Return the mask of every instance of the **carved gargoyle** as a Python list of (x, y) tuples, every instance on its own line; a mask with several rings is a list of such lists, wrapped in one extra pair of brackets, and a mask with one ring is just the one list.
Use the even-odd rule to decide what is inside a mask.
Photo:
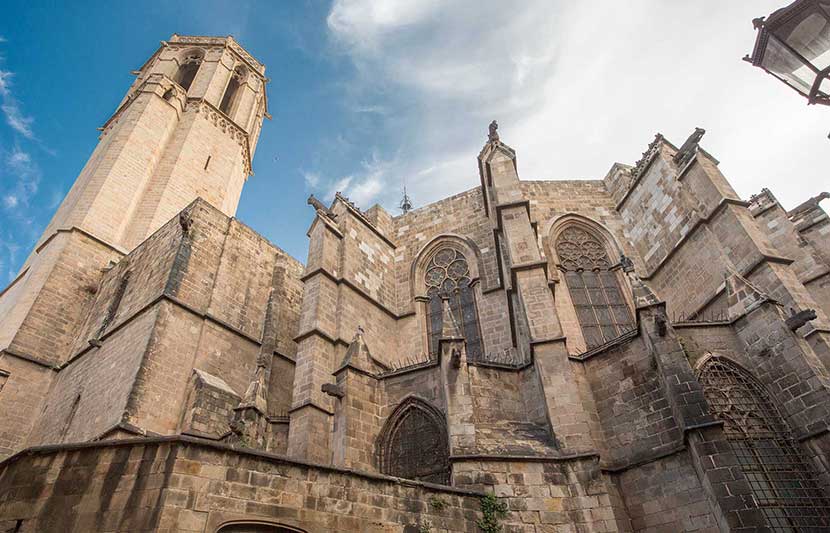
[(188, 212), (182, 211), (179, 215), (179, 222), (183, 232), (183, 234), (187, 235), (192, 224), (192, 220)]
[(451, 361), (453, 368), (457, 369), (461, 367), (461, 352), (457, 348), (453, 348), (451, 356)]
[(319, 212), (323, 213), (331, 219), (335, 219), (336, 215), (318, 199), (312, 194), (308, 197), (307, 203), (315, 208)]
[(695, 131), (690, 135), (677, 152), (674, 157), (674, 162), (678, 167), (682, 167), (691, 160), (700, 141), (705, 133), (705, 130), (701, 128), (695, 128)]
[(331, 396), (338, 398), (344, 398), (345, 394), (341, 386), (333, 383), (326, 383), (321, 386), (321, 391)]
[(656, 329), (659, 336), (664, 337), (667, 333), (667, 324), (666, 319), (662, 316), (658, 315), (654, 317)]
[(812, 309), (807, 309), (796, 312), (792, 308), (790, 317), (786, 319), (785, 323), (791, 331), (795, 331), (803, 326), (808, 322), (817, 318), (816, 310)]

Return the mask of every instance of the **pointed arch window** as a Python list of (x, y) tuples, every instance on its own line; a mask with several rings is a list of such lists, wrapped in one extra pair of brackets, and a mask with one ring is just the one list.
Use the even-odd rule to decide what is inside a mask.
[(235, 522), (221, 527), (217, 533), (303, 533), (303, 530), (297, 529), (290, 527), (258, 521), (254, 522), (246, 522)]
[(205, 54), (200, 50), (194, 50), (187, 53), (180, 63), (179, 67), (174, 79), (185, 91), (188, 91), (199, 69)]
[(634, 326), (630, 309), (623, 295), (616, 270), (611, 269), (612, 265), (602, 241), (594, 234), (580, 227), (571, 226), (565, 229), (558, 236), (555, 247), (569, 292), (588, 348), (593, 348), (612, 340), (631, 330)]
[(427, 321), (429, 352), (432, 357), (437, 357), (440, 348), (439, 343), (443, 326), (443, 300), (449, 300), (450, 309), (465, 339), (468, 360), (479, 360), (484, 357), (474, 290), (472, 286), (468, 261), (463, 253), (450, 246), (444, 246), (434, 253), (427, 266), (424, 276), (424, 282), (427, 288)]
[(764, 387), (745, 370), (728, 359), (713, 356), (700, 368), (699, 377), (707, 401), (715, 415), (724, 422), (724, 432), (763, 512), (771, 529), (783, 532), (817, 531), (830, 527), (830, 503), (823, 491), (816, 473), (803, 456), (798, 443), (794, 439), (785, 420), (770, 399)]
[(233, 71), (220, 104), (219, 109), (227, 115), (230, 116), (235, 109), (236, 103), (240, 94), (240, 90), (247, 76), (247, 72), (244, 67), (238, 66)]
[(423, 401), (413, 398), (403, 402), (388, 419), (381, 434), (379, 442), (380, 466), (383, 473), (398, 477), (446, 485), (450, 483), (449, 445), (444, 415), (434, 407)]

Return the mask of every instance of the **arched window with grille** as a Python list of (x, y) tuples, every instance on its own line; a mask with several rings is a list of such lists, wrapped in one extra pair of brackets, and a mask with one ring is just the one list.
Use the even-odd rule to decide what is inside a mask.
[(183, 58), (180, 63), (174, 79), (185, 91), (188, 91), (200, 67), (204, 56), (204, 52), (200, 50), (190, 50)]
[(220, 104), (219, 109), (227, 115), (231, 117), (235, 110), (236, 104), (239, 97), (241, 87), (244, 83), (247, 76), (247, 71), (243, 66), (239, 66), (234, 69), (226, 87), (224, 95)]
[(216, 533), (304, 533), (302, 530), (291, 527), (260, 521), (238, 521), (223, 525)]
[(830, 526), (830, 504), (815, 471), (804, 457), (785, 420), (770, 399), (764, 387), (740, 366), (728, 359), (720, 357), (711, 357), (700, 366), (698, 377), (711, 410), (724, 424), (724, 432), (750, 485), (772, 531), (791, 532), (828, 530)]
[(469, 264), (465, 255), (454, 247), (446, 245), (437, 249), (430, 259), (424, 272), (424, 281), (427, 293), (427, 323), (429, 352), (432, 357), (436, 357), (440, 349), (439, 342), (443, 326), (443, 301), (448, 300), (450, 309), (465, 339), (467, 359), (473, 361), (482, 359), (483, 351), (474, 288), (472, 284)]
[(398, 477), (446, 485), (450, 482), (449, 444), (444, 414), (428, 403), (417, 398), (411, 397), (402, 402), (388, 418), (380, 435), (378, 443), (378, 449), (381, 471), (386, 474)]
[(634, 324), (629, 306), (622, 292), (617, 271), (612, 269), (612, 264), (602, 240), (592, 232), (579, 226), (573, 225), (563, 229), (556, 239), (555, 248), (564, 277), (587, 347), (591, 349), (612, 340), (633, 329)]

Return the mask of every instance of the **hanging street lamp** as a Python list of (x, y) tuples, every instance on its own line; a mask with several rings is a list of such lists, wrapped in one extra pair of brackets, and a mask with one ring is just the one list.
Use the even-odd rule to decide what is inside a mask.
[(752, 55), (743, 58), (754, 66), (761, 68), (798, 92), (807, 99), (809, 104), (821, 104), (830, 105), (830, 0), (797, 0), (789, 5), (774, 12), (770, 15), (753, 20), (753, 24), (758, 32)]

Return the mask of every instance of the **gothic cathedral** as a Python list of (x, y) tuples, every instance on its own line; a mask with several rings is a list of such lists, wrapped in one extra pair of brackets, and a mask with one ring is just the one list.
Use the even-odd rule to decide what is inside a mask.
[(461, 194), (394, 216), (377, 205), (364, 209), (338, 193), (330, 205), (309, 197), (314, 215), (304, 264), (234, 218), (268, 108), (265, 67), (232, 38), (173, 35), (135, 73), (137, 78), (101, 132), (99, 143), (16, 278), (0, 294), (0, 532), (182, 531), (211, 533), (344, 532), (830, 532), (830, 220), (820, 206), (826, 191), (787, 212), (767, 188), (745, 201), (737, 195), (701, 142), (705, 131), (697, 129), (681, 144), (657, 135), (634, 165), (615, 163), (602, 180), (519, 180), (516, 151), (501, 139), (495, 121), (477, 159), (480, 182)]

